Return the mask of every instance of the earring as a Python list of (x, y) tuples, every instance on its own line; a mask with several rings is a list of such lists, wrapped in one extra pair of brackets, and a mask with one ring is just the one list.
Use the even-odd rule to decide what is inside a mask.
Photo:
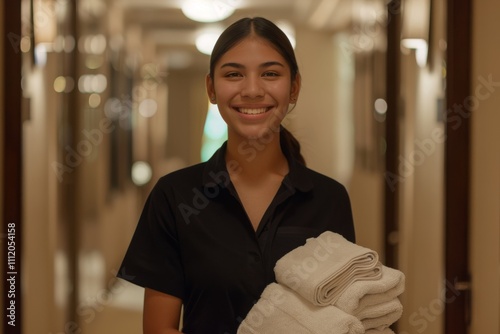
[(210, 98), (211, 102), (215, 102), (216, 99), (215, 96), (213, 96)]

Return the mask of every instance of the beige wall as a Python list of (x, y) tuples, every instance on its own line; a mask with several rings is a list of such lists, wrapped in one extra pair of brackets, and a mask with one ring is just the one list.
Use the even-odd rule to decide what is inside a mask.
[(337, 169), (340, 164), (335, 154), (337, 128), (336, 119), (338, 112), (336, 105), (337, 92), (335, 88), (338, 84), (335, 79), (338, 71), (335, 67), (337, 55), (334, 48), (332, 37), (328, 34), (299, 29), (297, 33), (297, 56), (302, 77), (302, 86), (297, 105), (284, 122), (284, 126), (289, 126), (300, 142), (308, 166), (324, 174), (337, 177)]
[(382, 231), (382, 217), (383, 181), (380, 173), (354, 169), (354, 126), (353, 122), (354, 76), (354, 56), (343, 52), (342, 45), (348, 42), (343, 34), (339, 34), (334, 37), (330, 34), (302, 29), (297, 32), (297, 56), (302, 77), (302, 87), (297, 106), (284, 121), (284, 125), (294, 133), (300, 142), (304, 156), (309, 167), (337, 180), (346, 186), (350, 195), (358, 243), (375, 250), (383, 256)]
[(400, 131), (402, 138), (401, 154), (398, 158), (399, 185), (401, 190), (399, 202), (400, 206), (399, 258), (400, 268), (406, 275), (406, 290), (402, 297), (404, 312), (400, 322), (400, 334), (416, 333), (435, 334), (442, 334), (444, 315), (444, 302), (441, 297), (441, 292), (444, 286), (444, 215), (443, 208), (444, 188), (444, 125), (438, 118), (438, 100), (445, 98), (442, 83), (442, 64), (445, 52), (440, 46), (440, 40), (445, 38), (445, 0), (434, 1), (435, 18), (429, 62), (425, 68), (420, 68), (416, 63), (414, 51), (402, 56), (402, 79), (401, 87), (403, 103), (402, 118)]
[[(500, 45), (498, 41), (500, 5), (499, 1), (475, 0), (473, 10), (473, 62), (471, 84), (472, 90), (470, 95), (478, 97), (479, 108), (472, 113), (472, 157), (471, 212), (471, 231), (470, 243), (471, 247), (472, 293), (472, 326), (471, 333), (500, 333), (500, 169), (500, 133), (499, 129), (500, 119), (500, 68), (499, 64), (500, 54)], [(483, 79), (496, 83), (487, 87), (484, 83)]]
[(182, 160), (186, 165), (190, 165), (200, 162), (200, 157), (201, 143), (204, 124), (208, 107), (208, 101), (205, 86), (205, 76), (208, 71), (192, 69), (194, 70), (171, 71), (167, 79), (168, 89), (168, 118), (166, 127), (167, 137), (166, 155), (170, 158)]
[[(24, 303), (24, 327), (27, 334), (39, 331), (47, 333), (56, 328), (55, 324), (59, 321), (55, 298), (55, 286), (62, 283), (56, 280), (54, 259), (57, 246), (57, 181), (55, 173), (50, 168), (52, 161), (56, 160), (57, 136), (57, 125), (56, 116), (49, 111), (57, 110), (51, 90), (54, 78), (52, 73), (48, 75), (40, 68), (34, 68), (31, 73), (25, 85), (25, 93), (30, 99), (30, 119), (23, 124), (23, 221), (24, 227), (23, 231), (25, 264), (23, 282), (26, 303)], [(48, 70), (52, 69), (51, 73), (55, 72), (57, 59), (49, 57), (46, 65)]]

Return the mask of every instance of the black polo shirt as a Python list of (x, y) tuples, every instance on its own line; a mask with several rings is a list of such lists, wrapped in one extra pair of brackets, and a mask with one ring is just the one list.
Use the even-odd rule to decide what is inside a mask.
[(291, 250), (305, 243), (307, 238), (315, 237), (328, 230), (336, 232), (353, 242), (355, 237), (350, 202), (345, 188), (335, 180), (320, 174), (292, 160), (286, 152), (289, 163), (289, 171), (271, 204), (265, 213), (257, 230), (253, 228), (230, 180), (225, 161), (226, 143), (208, 161), (173, 172), (161, 178), (150, 193), (119, 272), (118, 276), (135, 284), (179, 297), (184, 301), (184, 312), (183, 332), (190, 334), (233, 334), (252, 306), (258, 299), (265, 286), (275, 280), (273, 269), (277, 260)]

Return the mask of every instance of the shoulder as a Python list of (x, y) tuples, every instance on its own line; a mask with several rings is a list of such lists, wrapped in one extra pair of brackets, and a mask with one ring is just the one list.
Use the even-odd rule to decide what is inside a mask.
[(309, 179), (312, 184), (314, 189), (325, 191), (334, 191), (342, 193), (346, 193), (347, 191), (344, 185), (335, 179), (305, 166), (301, 166), (301, 173)]
[(194, 187), (199, 187), (202, 183), (204, 167), (207, 163), (203, 162), (191, 166), (185, 167), (175, 171), (169, 173), (159, 178), (154, 188), (156, 190), (161, 190), (176, 189), (180, 190), (185, 188), (190, 189)]
[(311, 169), (307, 167), (305, 167), (306, 172), (308, 173), (312, 180), (317, 181), (315, 182), (323, 183), (329, 186), (340, 187), (344, 187), (340, 182), (333, 178), (321, 173)]
[(160, 180), (166, 182), (171, 181), (188, 178), (192, 178), (194, 176), (198, 176), (201, 178), (206, 162), (202, 162), (197, 164), (182, 168), (175, 171), (169, 173), (161, 177)]

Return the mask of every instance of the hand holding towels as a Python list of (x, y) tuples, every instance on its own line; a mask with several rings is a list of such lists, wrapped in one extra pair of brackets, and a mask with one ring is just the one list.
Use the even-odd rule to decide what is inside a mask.
[(365, 331), (359, 319), (340, 310), (332, 305), (321, 307), (313, 305), (286, 287), (276, 283), (272, 283), (264, 289), (259, 300), (252, 308), (238, 329), (238, 334), (291, 334), (363, 334)]
[(349, 285), (357, 281), (374, 280), (381, 278), (381, 265), (378, 261), (378, 254), (374, 251), (347, 241), (344, 237), (334, 232), (326, 231), (316, 238), (307, 239), (305, 244), (293, 250), (278, 260), (274, 269), (277, 282), (292, 289), (314, 305), (322, 306), (334, 304)]

